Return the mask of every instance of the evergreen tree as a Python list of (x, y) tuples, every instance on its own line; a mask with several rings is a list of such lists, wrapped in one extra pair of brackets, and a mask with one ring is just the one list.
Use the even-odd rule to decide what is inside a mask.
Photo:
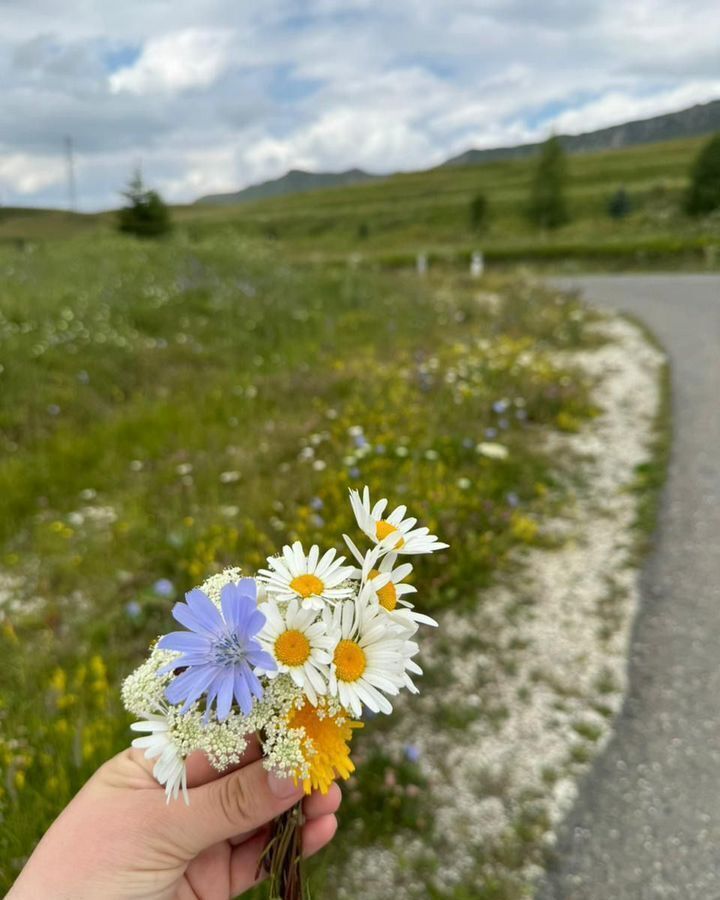
[(532, 184), (528, 212), (530, 220), (541, 228), (555, 228), (567, 223), (569, 219), (565, 199), (566, 167), (565, 153), (557, 136), (552, 136), (544, 144), (536, 167)]
[(486, 196), (481, 193), (472, 198), (470, 205), (470, 226), (473, 231), (482, 231), (487, 224), (488, 206), (488, 202)]
[(132, 234), (141, 237), (158, 237), (170, 231), (171, 225), (168, 208), (158, 193), (145, 187), (140, 170), (137, 169), (131, 179), (126, 190), (122, 192), (128, 203), (119, 212), (118, 227), (120, 231)]
[(720, 208), (720, 131), (700, 150), (693, 164), (691, 171), (691, 183), (685, 198), (685, 211), (691, 215), (701, 215), (709, 213)]
[(608, 204), (608, 213), (612, 219), (623, 219), (631, 212), (632, 206), (629, 194), (624, 187), (620, 187), (611, 197)]

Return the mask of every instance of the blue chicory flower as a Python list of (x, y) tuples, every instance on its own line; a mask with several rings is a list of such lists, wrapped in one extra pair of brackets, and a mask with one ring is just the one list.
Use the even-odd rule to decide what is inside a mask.
[(263, 691), (254, 669), (276, 671), (277, 667), (273, 658), (261, 648), (256, 636), (265, 623), (265, 616), (257, 608), (257, 587), (253, 578), (242, 578), (238, 584), (227, 584), (221, 590), (221, 611), (200, 588), (186, 594), (186, 602), (174, 604), (173, 617), (189, 631), (177, 631), (162, 637), (157, 646), (163, 649), (181, 652), (181, 656), (159, 670), (159, 674), (181, 668), (185, 670), (166, 687), (166, 697), (172, 705), (184, 701), (183, 711), (187, 711), (201, 696), (206, 695), (206, 713), (216, 703), (218, 721), (228, 718), (235, 698), (244, 716), (252, 711), (253, 697), (261, 700)]
[(173, 583), (168, 578), (160, 578), (153, 583), (153, 592), (158, 596), (167, 598), (174, 596), (175, 590)]
[(404, 747), (404, 753), (407, 760), (415, 765), (419, 761), (421, 756), (421, 750), (417, 745), (409, 744)]

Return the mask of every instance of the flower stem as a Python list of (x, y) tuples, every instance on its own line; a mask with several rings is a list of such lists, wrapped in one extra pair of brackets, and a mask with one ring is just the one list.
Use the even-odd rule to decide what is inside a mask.
[(302, 853), (302, 828), (304, 821), (302, 810), (302, 801), (276, 819), (273, 825), (270, 839), (260, 859), (259, 867), (268, 873), (269, 895), (270, 900), (309, 900), (309, 893), (304, 876)]

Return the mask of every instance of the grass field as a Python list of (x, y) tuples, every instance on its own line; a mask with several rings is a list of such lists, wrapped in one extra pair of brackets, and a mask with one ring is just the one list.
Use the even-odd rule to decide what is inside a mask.
[[(609, 268), (650, 267), (658, 265), (716, 267), (720, 262), (720, 222), (716, 217), (692, 221), (679, 211), (691, 163), (705, 139), (694, 138), (569, 157), (568, 202), (573, 221), (558, 230), (543, 234), (529, 224), (524, 214), (535, 160), (514, 160), (474, 166), (441, 168), (418, 173), (396, 175), (381, 181), (231, 206), (178, 206), (173, 213), (178, 228), (191, 239), (202, 240), (222, 232), (274, 244), (290, 262), (322, 264), (331, 261), (368, 265), (411, 266), (418, 252), (428, 252), (432, 262), (447, 262), (465, 269), (472, 249), (482, 248), (491, 264), (571, 264)], [(114, 223), (112, 214), (86, 217), (60, 213), (28, 214), (0, 209), (0, 241), (41, 241), (57, 236), (110, 232)], [(621, 221), (611, 219), (606, 211), (609, 198), (622, 185), (629, 191), (633, 212)], [(470, 228), (469, 205), (476, 193), (484, 193), (489, 205), (487, 226), (479, 233)]]
[[(190, 235), (182, 229), (170, 240), (148, 245), (99, 231), (92, 237), (0, 247), (0, 707), (0, 889), (6, 889), (42, 831), (98, 764), (129, 741), (128, 720), (119, 707), (118, 682), (145, 654), (148, 642), (168, 627), (172, 600), (227, 563), (254, 569), (287, 539), (326, 543), (351, 526), (346, 488), (368, 483), (373, 491), (407, 504), (452, 547), (418, 566), (417, 581), (425, 586), (423, 610), (468, 609), (521, 548), (543, 543), (542, 523), (564, 506), (569, 461), (548, 457), (538, 436), (554, 430), (573, 431), (594, 414), (584, 380), (560, 361), (559, 351), (592, 343), (588, 313), (576, 302), (515, 281), (473, 282), (452, 272), (421, 279), (407, 274), (335, 267), (293, 269), (275, 243), (252, 242), (227, 229)], [(412, 758), (390, 759), (364, 751), (359, 738), (359, 786), (347, 798), (343, 820), (357, 842), (380, 846), (399, 828), (422, 834), (421, 776)], [(488, 442), (509, 450), (504, 460), (484, 454)], [(341, 872), (344, 849), (340, 841), (330, 860)], [(445, 727), (452, 711), (439, 709), (435, 727)]]

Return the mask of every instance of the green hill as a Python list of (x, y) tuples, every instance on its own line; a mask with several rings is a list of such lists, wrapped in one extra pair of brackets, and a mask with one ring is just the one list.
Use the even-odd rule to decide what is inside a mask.
[[(478, 246), (492, 259), (513, 260), (583, 256), (621, 256), (630, 253), (673, 254), (687, 245), (694, 254), (709, 240), (720, 241), (716, 225), (688, 220), (679, 210), (691, 163), (704, 139), (692, 138), (615, 150), (569, 156), (568, 199), (572, 223), (545, 235), (527, 223), (525, 212), (534, 161), (527, 159), (500, 160), (480, 166), (446, 166), (424, 172), (397, 175), (375, 182), (224, 207), (191, 206), (176, 210), (177, 221), (198, 236), (218, 228), (229, 228), (246, 236), (279, 242), (290, 258), (313, 262), (347, 259), (352, 256), (386, 263), (407, 262), (420, 250), (441, 257), (462, 257)], [(480, 192), (486, 196), (489, 208), (488, 226), (480, 234), (470, 229), (469, 202)], [(606, 212), (610, 196), (622, 185), (630, 194), (632, 213), (623, 221), (612, 220)]]

